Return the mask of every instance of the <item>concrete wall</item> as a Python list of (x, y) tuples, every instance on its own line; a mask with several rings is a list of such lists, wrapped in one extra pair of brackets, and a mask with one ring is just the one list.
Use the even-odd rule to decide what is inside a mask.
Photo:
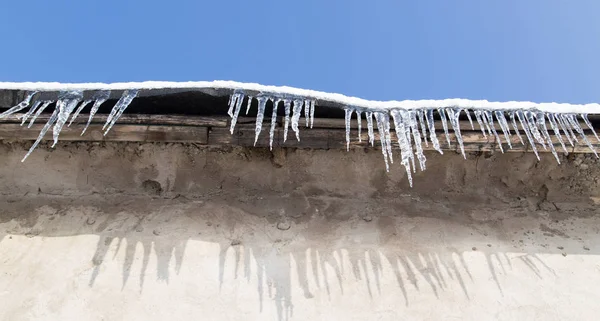
[(600, 278), (600, 218), (596, 203), (600, 198), (598, 160), (588, 156), (564, 157), (560, 166), (547, 153), (539, 163), (532, 154), (471, 154), (466, 161), (456, 154), (428, 154), (428, 171), (414, 175), (415, 187), (411, 190), (398, 163), (387, 174), (379, 151), (324, 151), (244, 149), (212, 150), (190, 145), (156, 144), (64, 144), (53, 150), (44, 145), (23, 164), (19, 162), (30, 144), (6, 143), (0, 145), (0, 314), (1, 320), (253, 320), (596, 320)]

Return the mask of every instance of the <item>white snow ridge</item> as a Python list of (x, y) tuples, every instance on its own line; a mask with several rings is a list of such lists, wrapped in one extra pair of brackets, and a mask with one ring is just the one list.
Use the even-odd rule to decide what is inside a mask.
[[(558, 148), (568, 155), (567, 143), (572, 146), (580, 140), (597, 156), (597, 152), (580, 124), (584, 124), (600, 143), (587, 114), (600, 114), (600, 104), (575, 105), (571, 104), (520, 102), (490, 102), (483, 100), (450, 99), (442, 100), (395, 101), (372, 101), (335, 94), (285, 87), (267, 86), (226, 81), (209, 82), (159, 82), (95, 84), (23, 83), (0, 83), (0, 89), (29, 91), (24, 100), (15, 106), (0, 114), (1, 119), (29, 108), (21, 117), (21, 126), (30, 120), (29, 127), (51, 103), (56, 103), (56, 108), (23, 161), (29, 156), (52, 126), (54, 145), (58, 140), (61, 130), (68, 121), (68, 127), (88, 105), (92, 105), (83, 135), (101, 105), (110, 98), (111, 91), (124, 91), (122, 95), (109, 114), (103, 129), (107, 134), (132, 101), (142, 92), (158, 89), (174, 89), (197, 90), (205, 89), (224, 90), (230, 95), (228, 113), (231, 118), (230, 129), (233, 134), (241, 109), (245, 106), (247, 115), (254, 99), (258, 104), (255, 132), (255, 145), (262, 131), (266, 104), (271, 100), (273, 107), (269, 132), (271, 149), (273, 144), (278, 109), (283, 105), (284, 119), (284, 143), (287, 139), (289, 127), (293, 130), (296, 140), (300, 140), (301, 117), (304, 116), (305, 127), (313, 128), (315, 108), (321, 101), (345, 110), (346, 145), (349, 150), (351, 139), (350, 130), (353, 113), (358, 124), (358, 138), (361, 142), (361, 124), (362, 114), (366, 118), (369, 143), (375, 145), (374, 126), (378, 129), (380, 143), (386, 169), (393, 163), (393, 148), (399, 147), (401, 157), (400, 164), (405, 168), (409, 182), (412, 187), (412, 173), (416, 172), (416, 163), (421, 171), (426, 170), (426, 160), (422, 145), (431, 143), (434, 149), (443, 154), (436, 132), (436, 121), (441, 123), (446, 144), (451, 145), (451, 129), (464, 158), (465, 152), (458, 118), (464, 113), (474, 131), (473, 115), (484, 137), (493, 137), (503, 153), (502, 143), (506, 143), (509, 149), (513, 147), (511, 138), (516, 136), (521, 144), (529, 146), (539, 159), (538, 146), (551, 151), (559, 163)], [(38, 93), (59, 91), (58, 100), (37, 100)], [(85, 91), (93, 94), (84, 95)]]

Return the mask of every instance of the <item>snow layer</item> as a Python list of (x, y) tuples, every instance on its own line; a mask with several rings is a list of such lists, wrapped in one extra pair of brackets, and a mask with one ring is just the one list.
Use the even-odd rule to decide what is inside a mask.
[(451, 99), (435, 100), (374, 101), (333, 93), (329, 93), (284, 86), (270, 86), (253, 83), (244, 83), (232, 81), (169, 82), (154, 81), (141, 82), (115, 83), (108, 84), (102, 83), (67, 83), (45, 82), (25, 82), (21, 83), (9, 82), (0, 82), (0, 89), (34, 91), (62, 91), (85, 90), (135, 90), (164, 89), (225, 89), (251, 91), (280, 95), (303, 97), (310, 100), (327, 101), (357, 108), (372, 109), (412, 109), (458, 107), (464, 109), (517, 110), (536, 110), (554, 113), (569, 113), (600, 114), (600, 104), (596, 103), (584, 104), (553, 103), (539, 103), (524, 101), (492, 102), (485, 100)]

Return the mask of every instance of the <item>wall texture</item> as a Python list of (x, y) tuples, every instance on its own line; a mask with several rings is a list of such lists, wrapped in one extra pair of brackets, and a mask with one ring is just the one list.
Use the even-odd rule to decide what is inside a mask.
[(586, 155), (564, 157), (560, 165), (547, 153), (539, 163), (533, 154), (469, 154), (466, 161), (456, 154), (428, 154), (427, 171), (414, 175), (415, 188), (410, 189), (399, 163), (386, 174), (380, 151), (334, 151), (242, 149), (211, 149), (179, 144), (74, 143), (40, 148), (24, 163), (19, 163), (30, 143), (4, 143), (0, 145), (0, 320), (182, 320), (189, 319), (230, 320), (596, 320), (600, 278), (600, 218), (596, 203), (600, 200), (598, 160)]

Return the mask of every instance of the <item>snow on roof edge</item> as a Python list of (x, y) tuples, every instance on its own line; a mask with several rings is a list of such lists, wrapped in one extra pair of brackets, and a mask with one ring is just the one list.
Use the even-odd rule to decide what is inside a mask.
[(600, 104), (596, 103), (584, 104), (554, 103), (538, 103), (523, 101), (492, 102), (485, 100), (453, 99), (429, 100), (378, 101), (346, 96), (341, 94), (317, 91), (284, 86), (272, 86), (253, 83), (246, 83), (231, 81), (166, 82), (162, 81), (147, 81), (141, 82), (113, 83), (109, 84), (103, 83), (68, 83), (46, 82), (0, 82), (0, 90), (51, 91), (80, 90), (118, 90), (139, 89), (143, 90), (162, 89), (221, 89), (242, 90), (262, 92), (273, 94), (290, 95), (303, 97), (310, 99), (332, 102), (347, 106), (369, 109), (392, 109), (397, 108), (406, 109), (454, 107), (474, 109), (512, 110), (528, 110), (535, 109), (546, 112), (555, 113), (567, 113), (600, 114)]

